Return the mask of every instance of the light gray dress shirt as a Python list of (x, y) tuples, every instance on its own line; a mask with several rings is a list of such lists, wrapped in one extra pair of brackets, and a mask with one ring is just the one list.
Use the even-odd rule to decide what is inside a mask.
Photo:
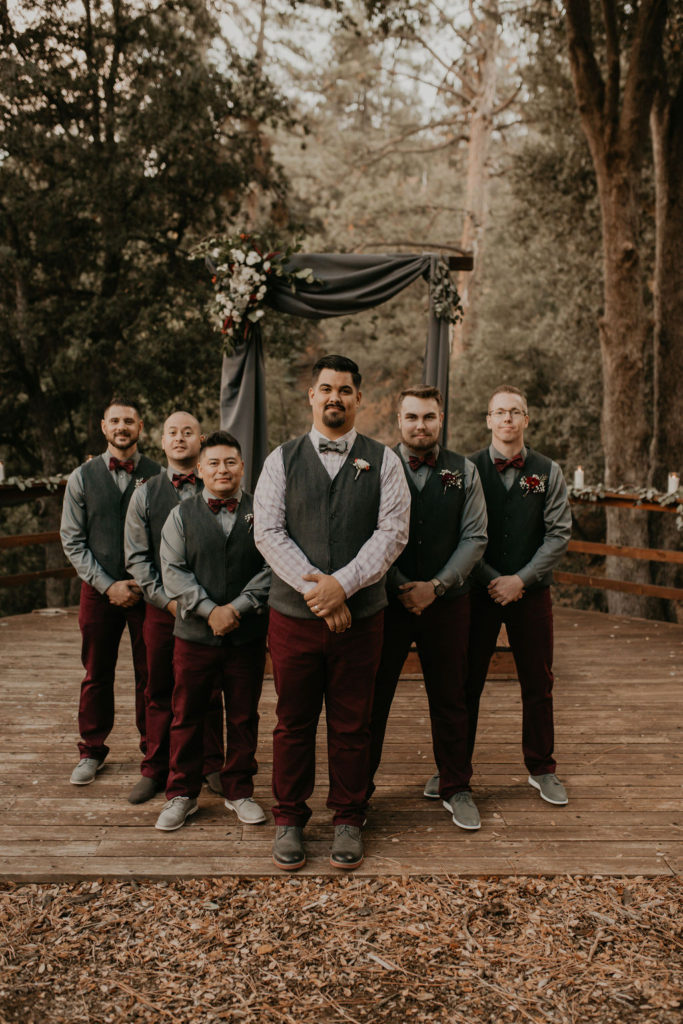
[[(488, 541), (486, 504), (483, 489), (476, 466), (465, 458), (464, 482), (465, 498), (462, 510), (460, 528), (460, 537), (457, 545), (447, 562), (435, 575), (447, 589), (454, 587), (461, 587), (485, 551)], [(412, 453), (402, 442), (399, 447), (406, 471), (420, 493), (430, 476), (435, 470), (424, 463), (416, 470), (411, 469), (408, 460)], [(396, 569), (395, 584), (410, 582)], [(434, 447), (434, 456), (438, 457), (440, 449), (438, 445)]]
[[(60, 535), (64, 552), (82, 580), (103, 595), (115, 581), (97, 561), (87, 545), (87, 514), (83, 481), (80, 465), (70, 474), (65, 490), (60, 529)], [(132, 477), (123, 470), (110, 471), (112, 478), (122, 494), (126, 489)], [(108, 468), (110, 459), (114, 454), (107, 450), (100, 456)], [(135, 468), (141, 458), (140, 453), (136, 451), (131, 457)]]
[[(177, 600), (179, 614), (185, 619), (194, 614), (207, 619), (216, 606), (187, 564), (184, 530), (181, 515), (180, 504), (171, 511), (162, 531), (160, 553), (164, 589), (171, 599)], [(229, 603), (241, 615), (259, 607), (266, 607), (270, 588), (271, 572), (269, 566), (264, 563), (263, 568), (249, 580), (238, 596)], [(240, 513), (239, 505), (233, 513), (222, 507), (217, 515), (226, 537), (230, 535)], [(215, 496), (205, 488), (202, 493), (205, 501)], [(235, 497), (241, 500), (242, 492), (240, 488)]]
[[(406, 545), (409, 533), (410, 493), (400, 460), (394, 451), (386, 446), (380, 471), (380, 504), (376, 529), (350, 562), (332, 574), (342, 587), (347, 598), (381, 579)], [(304, 594), (316, 584), (304, 581), (301, 576), (313, 573), (323, 574), (321, 570), (313, 565), (287, 532), (285, 501), (286, 478), (281, 445), (266, 458), (254, 495), (255, 543), (277, 576), (298, 592)], [(334, 452), (319, 453), (318, 444), (320, 439), (328, 440), (312, 426), (309, 436), (314, 448), (331, 479), (335, 477), (347, 459), (357, 433), (354, 428), (338, 440), (347, 442), (347, 450), (342, 454)]]
[[(160, 573), (155, 565), (150, 523), (149, 491), (146, 482), (134, 490), (127, 513), (124, 531), (124, 542), (126, 567), (141, 588), (145, 600), (162, 610), (166, 608), (171, 599), (165, 591)], [(176, 491), (181, 502), (197, 494), (194, 484), (186, 483)], [(168, 466), (165, 471), (171, 482), (175, 471)]]
[[(544, 511), (545, 536), (543, 542), (530, 561), (516, 573), (522, 580), (525, 587), (537, 582), (557, 565), (566, 551), (571, 535), (572, 520), (566, 484), (561, 470), (558, 464), (552, 460), (546, 492)], [(477, 576), (487, 584), (502, 574), (482, 559), (477, 568)], [(518, 479), (523, 470), (509, 467), (500, 474), (502, 482), (508, 491)], [(507, 458), (491, 444), (488, 449), (492, 462), (497, 458)], [(527, 448), (523, 445), (521, 452), (524, 459), (527, 454)]]

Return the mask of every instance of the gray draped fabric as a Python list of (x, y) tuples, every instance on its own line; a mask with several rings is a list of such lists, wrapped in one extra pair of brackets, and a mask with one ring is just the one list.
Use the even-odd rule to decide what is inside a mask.
[[(421, 276), (428, 279), (438, 257), (433, 255), (295, 254), (286, 265), (289, 271), (310, 266), (315, 279), (314, 283), (298, 280), (295, 293), (283, 278), (271, 277), (265, 304), (279, 311), (312, 319), (354, 314), (374, 307), (388, 300)], [(264, 358), (260, 328), (255, 324), (245, 341), (241, 342), (230, 356), (224, 356), (221, 386), (221, 427), (232, 432), (241, 441), (245, 462), (245, 489), (252, 489), (267, 453)], [(442, 390), (447, 413), (449, 344), (449, 324), (435, 317), (431, 305), (423, 371), (423, 383), (434, 384)]]

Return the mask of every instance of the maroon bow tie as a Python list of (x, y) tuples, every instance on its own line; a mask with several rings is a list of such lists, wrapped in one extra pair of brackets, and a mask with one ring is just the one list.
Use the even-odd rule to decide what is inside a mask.
[(236, 509), (238, 505), (238, 499), (233, 497), (234, 498), (209, 498), (207, 501), (208, 506), (214, 514), (218, 514), (221, 508), (226, 508), (228, 512), (233, 513)]
[(436, 458), (434, 452), (429, 452), (423, 456), (410, 455), (408, 460), (411, 470), (415, 471), (419, 469), (422, 464), (426, 465), (433, 468), (436, 463)]
[(511, 459), (497, 458), (494, 459), (494, 464), (497, 471), (501, 473), (510, 467), (522, 469), (524, 465), (524, 459), (521, 453), (520, 453)]
[(124, 470), (127, 474), (132, 474), (135, 468), (134, 463), (132, 458), (124, 460), (120, 460), (112, 456), (109, 461), (109, 470), (112, 471)]
[(179, 489), (186, 483), (196, 484), (196, 477), (195, 473), (191, 472), (187, 474), (182, 474), (174, 473), (172, 477), (172, 483), (175, 488)]

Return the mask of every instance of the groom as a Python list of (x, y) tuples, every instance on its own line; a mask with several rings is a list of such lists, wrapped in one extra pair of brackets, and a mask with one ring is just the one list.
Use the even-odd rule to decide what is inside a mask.
[(334, 810), (335, 833), (330, 860), (333, 866), (353, 870), (363, 861), (362, 831), (369, 777), (370, 725), (374, 679), (380, 659), (386, 571), (407, 543), (410, 495), (398, 455), (382, 444), (356, 432), (354, 424), (361, 397), (358, 364), (340, 355), (329, 355), (315, 363), (308, 395), (314, 424), (307, 434), (281, 445), (267, 458), (254, 495), (255, 543), (273, 570), (269, 642), (278, 701), (273, 757), (276, 834), (273, 849), (274, 864), (288, 871), (304, 865), (303, 829), (311, 814), (307, 802), (314, 788), (316, 730), (324, 699), (326, 705), (329, 775), (328, 806)]

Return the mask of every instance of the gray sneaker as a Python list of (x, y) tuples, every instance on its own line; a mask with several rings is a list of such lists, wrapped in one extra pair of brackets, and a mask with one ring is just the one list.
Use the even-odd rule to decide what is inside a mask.
[(246, 824), (260, 824), (266, 821), (266, 815), (262, 807), (251, 797), (232, 800), (225, 799), (225, 808), (235, 811), (239, 821)]
[(438, 773), (429, 778), (424, 787), (423, 794), (426, 797), (430, 799), (438, 799), (440, 795), (439, 789), (440, 787), (440, 774)]
[(178, 829), (184, 824), (187, 817), (195, 813), (198, 809), (198, 804), (196, 799), (182, 796), (176, 796), (168, 801), (159, 816), (154, 828), (165, 831), (170, 831)]
[(554, 773), (549, 773), (538, 775), (529, 775), (528, 782), (539, 791), (542, 799), (554, 805), (566, 805), (568, 802), (568, 797), (565, 789), (563, 785)]
[(453, 822), (460, 827), (466, 830), (478, 830), (481, 826), (480, 816), (477, 808), (469, 791), (462, 791), (454, 794), (448, 801), (444, 800), (443, 805), (452, 815)]
[(104, 761), (92, 758), (81, 758), (77, 766), (73, 769), (70, 779), (71, 784), (78, 785), (86, 785), (93, 782), (97, 773), (104, 766)]

